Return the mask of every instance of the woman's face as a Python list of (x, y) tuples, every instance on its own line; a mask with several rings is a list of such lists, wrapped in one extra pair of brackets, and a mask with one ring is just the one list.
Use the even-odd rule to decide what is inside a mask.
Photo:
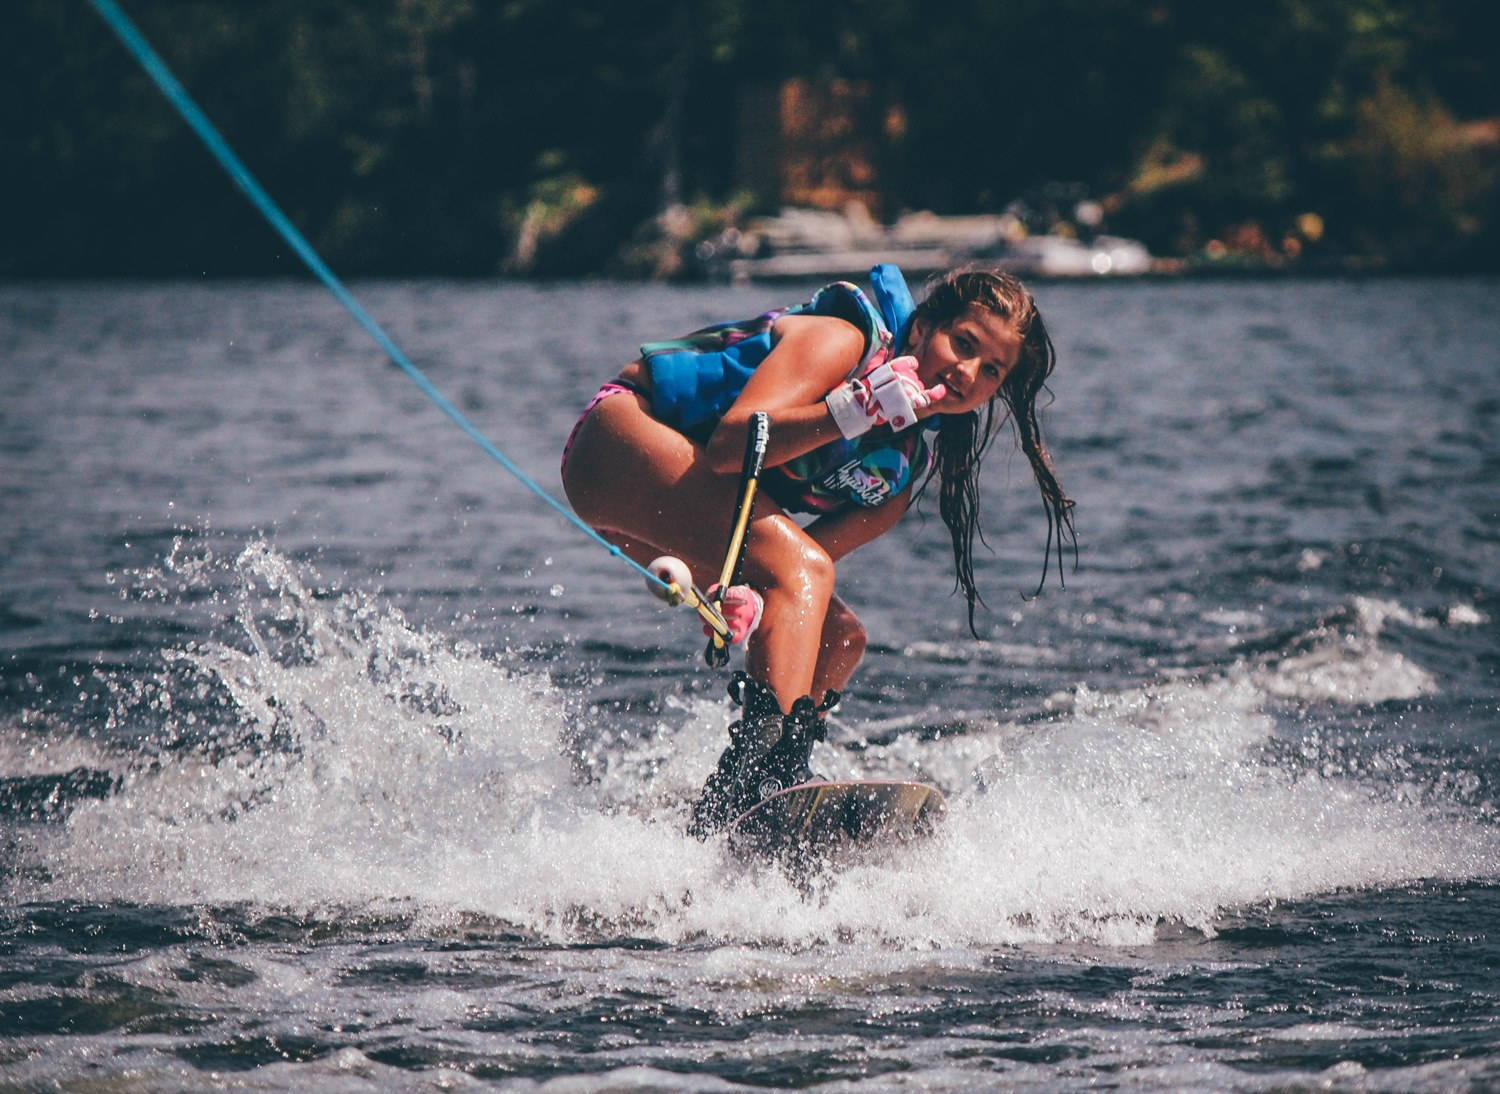
[(1021, 354), (1022, 339), (1013, 322), (977, 305), (969, 305), (964, 312), (948, 323), (938, 326), (915, 319), (910, 333), (910, 351), (918, 360), (918, 376), (928, 388), (942, 382), (946, 389), (945, 394), (931, 405), (940, 413), (955, 414), (978, 409), (992, 399), (1005, 379), (1016, 366)]

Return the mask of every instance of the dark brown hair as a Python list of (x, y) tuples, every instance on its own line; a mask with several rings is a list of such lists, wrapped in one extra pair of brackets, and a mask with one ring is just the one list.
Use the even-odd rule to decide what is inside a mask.
[[(981, 410), (942, 416), (935, 445), (935, 456), (922, 489), (936, 476), (939, 481), (939, 512), (951, 535), (957, 583), (967, 599), (969, 628), (976, 637), (975, 608), (982, 600), (974, 583), (972, 550), (975, 536), (984, 541), (979, 526), (979, 477), (981, 457), (991, 443), (996, 427), (1008, 418), (1037, 482), (1049, 525), (1040, 589), (1044, 584), (1055, 549), (1062, 582), (1064, 542), (1072, 543), (1076, 559), (1076, 536), (1072, 522), (1073, 501), (1063, 492), (1042, 437), (1035, 404), (1055, 366), (1055, 350), (1033, 297), (1017, 278), (1002, 271), (985, 268), (960, 268), (935, 279), (912, 317), (938, 329), (959, 318), (971, 305), (981, 307), (1014, 324), (1023, 341), (1019, 359), (992, 400)], [(1005, 411), (997, 422), (996, 402), (1004, 403)]]

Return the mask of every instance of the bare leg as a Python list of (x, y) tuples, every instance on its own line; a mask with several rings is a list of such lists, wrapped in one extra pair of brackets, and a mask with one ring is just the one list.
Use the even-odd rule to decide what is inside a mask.
[(817, 669), (814, 676), (812, 696), (820, 701), (826, 689), (844, 690), (863, 656), (866, 646), (866, 631), (852, 611), (836, 594), (832, 599), (825, 620)]
[[(714, 472), (707, 464), (701, 446), (649, 416), (644, 399), (623, 393), (601, 402), (579, 428), (564, 476), (564, 487), (577, 514), (592, 526), (620, 531), (632, 554), (669, 552), (683, 559), (701, 586), (717, 580), (732, 523), (738, 477)], [(835, 568), (826, 551), (768, 498), (761, 496), (748, 532), (743, 571), (745, 579), (762, 594), (765, 604), (762, 622), (747, 651), (750, 673), (770, 686), (785, 711), (796, 698), (812, 693), (816, 680), (847, 680), (863, 647), (862, 632), (840, 601), (835, 624), (828, 626)]]

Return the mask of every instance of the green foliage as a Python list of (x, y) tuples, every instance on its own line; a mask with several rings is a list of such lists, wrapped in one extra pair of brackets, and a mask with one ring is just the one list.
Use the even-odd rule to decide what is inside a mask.
[[(1352, 221), (1364, 251), (1414, 257), (1433, 246), (1461, 251), (1493, 224), (1486, 223), (1486, 201), (1492, 210), (1498, 174), (1494, 160), (1480, 156), (1446, 109), (1428, 97), (1418, 97), (1386, 81), (1359, 107), (1355, 129), (1346, 141), (1330, 150), (1330, 157), (1347, 177), (1347, 186), (1354, 200)], [(1429, 261), (1447, 256), (1427, 255)]]
[[(815, 5), (791, 0), (455, 0), (122, 0), (130, 14), (265, 186), (335, 267), (350, 274), (671, 272), (675, 262), (663, 247), (715, 230), (756, 202), (742, 198), (740, 107), (748, 92), (789, 78), (867, 80), (875, 112), (894, 118), (877, 166), (887, 206), (968, 214), (1083, 192), (1103, 200), (1110, 229), (1139, 235), (1163, 254), (1247, 245), (1265, 255), (1353, 255), (1407, 266), (1486, 263), (1496, 251), (1499, 88), (1486, 0), (1264, 0), (1231, 6), (1192, 0), (836, 0)], [(0, 104), (0, 157), (17, 223), (0, 255), (0, 275), (296, 273), (297, 266), (83, 0), (11, 0), (4, 20), (10, 47)]]

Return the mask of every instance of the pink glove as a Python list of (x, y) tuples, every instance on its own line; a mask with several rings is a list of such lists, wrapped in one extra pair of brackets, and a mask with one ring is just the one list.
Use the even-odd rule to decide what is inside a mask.
[[(719, 608), (730, 628), (730, 646), (742, 646), (758, 627), (763, 609), (763, 601), (760, 595), (747, 585), (733, 585), (723, 592)], [(707, 589), (707, 596), (712, 600), (717, 600), (721, 586), (716, 584)], [(715, 632), (706, 622), (703, 629), (706, 635), (711, 637)]]
[(925, 390), (917, 373), (917, 360), (910, 356), (903, 356), (876, 367), (863, 376), (849, 381), (834, 389), (824, 400), (844, 437), (850, 439), (860, 436), (876, 426), (888, 424), (897, 432), (916, 424), (918, 410), (928, 407), (947, 392), (942, 383)]

